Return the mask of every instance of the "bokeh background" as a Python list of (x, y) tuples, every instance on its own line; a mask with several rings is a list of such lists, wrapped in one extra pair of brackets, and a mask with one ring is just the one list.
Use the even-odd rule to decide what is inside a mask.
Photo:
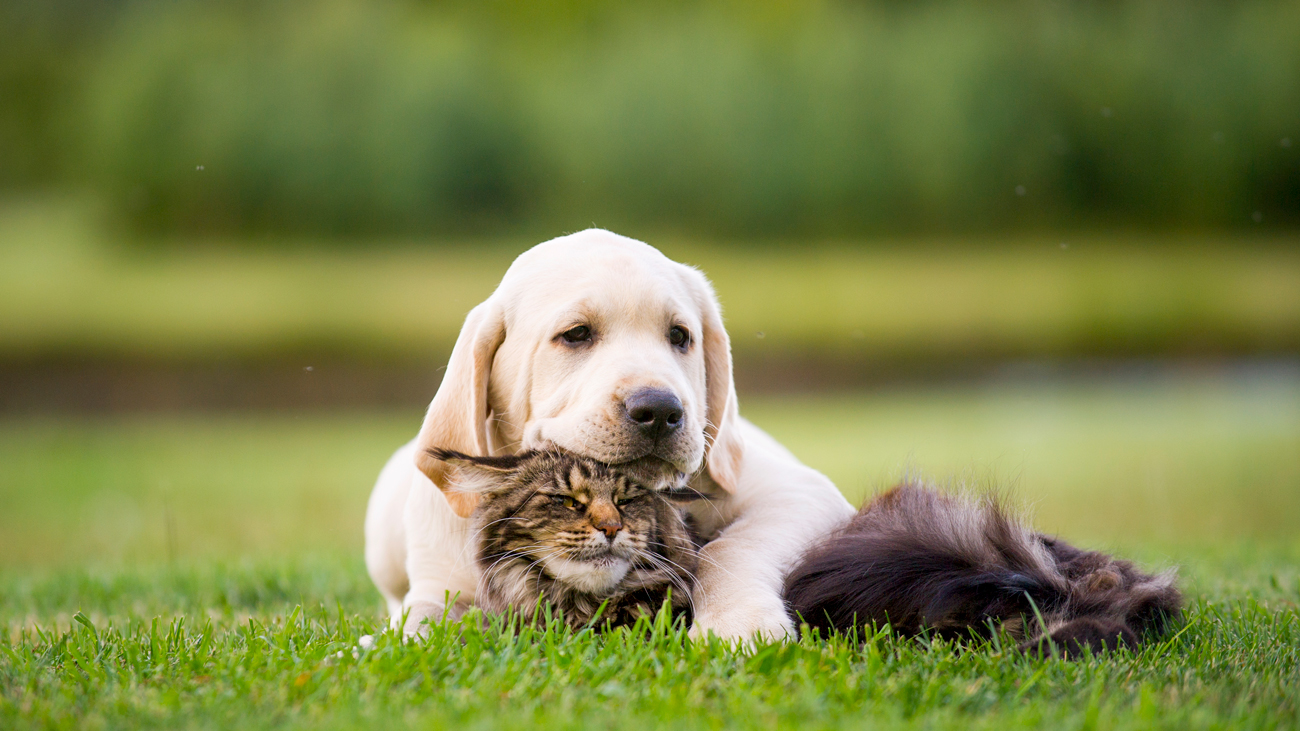
[(1294, 569), (1300, 550), (1300, 8), (1290, 0), (1090, 1), (837, 0), (822, 2), (399, 1), (0, 0), (0, 570), (24, 575), (58, 567), (329, 554), (359, 570), (361, 514), (371, 482), (389, 452), (414, 434), (465, 312), (489, 293), (512, 258), (533, 243), (594, 224), (645, 240), (709, 273), (720, 293), (733, 339), (743, 411), (858, 499), (903, 477), (1011, 491), (1042, 528), (1169, 563), (1211, 546), (1221, 561), (1266, 554)]

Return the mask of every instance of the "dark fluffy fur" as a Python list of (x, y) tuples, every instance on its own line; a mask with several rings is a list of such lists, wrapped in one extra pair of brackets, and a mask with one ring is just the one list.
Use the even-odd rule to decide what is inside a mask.
[(1172, 573), (1150, 575), (1108, 555), (1080, 550), (1062, 541), (1033, 532), (1013, 518), (994, 499), (971, 500), (910, 484), (889, 490), (863, 507), (846, 528), (811, 549), (788, 578), (784, 596), (797, 621), (825, 630), (888, 624), (904, 636), (930, 632), (941, 636), (988, 635), (999, 628), (1020, 639), (1022, 650), (1076, 656), (1083, 652), (1136, 646), (1143, 636), (1160, 631), (1181, 613), (1181, 598)]
[[(482, 496), (472, 518), (482, 579), (474, 603), (488, 612), (515, 612), (526, 618), (535, 617), (539, 598), (559, 611), (564, 621), (575, 628), (589, 624), (599, 613), (599, 624), (613, 626), (632, 624), (643, 615), (654, 616), (667, 600), (675, 617), (691, 620), (690, 598), (698, 556), (695, 537), (685, 519), (682, 505), (701, 496), (685, 488), (656, 490), (604, 463), (557, 451), (533, 451), (514, 456), (477, 458), (450, 451), (430, 450), (430, 455), (453, 466), (453, 479)], [(593, 589), (588, 580), (604, 562), (626, 562), (628, 570), (616, 583)], [(611, 541), (600, 526), (613, 530), (610, 520), (620, 525)]]

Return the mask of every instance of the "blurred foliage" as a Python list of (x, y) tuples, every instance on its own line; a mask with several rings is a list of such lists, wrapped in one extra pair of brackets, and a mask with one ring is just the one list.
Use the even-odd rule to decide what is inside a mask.
[(1121, 226), (1204, 228), (1300, 224), (1300, 5), (1288, 0), (1105, 2), (974, 1), (769, 3), (707, 2), (418, 2), (345, 0), (244, 2), (134, 0), (7, 0), (0, 8), (0, 185), (90, 187), (107, 197), (124, 220), (140, 230), (275, 233), (549, 234), (596, 224), (635, 235), (676, 232), (716, 237), (847, 236), (886, 232), (961, 232)]

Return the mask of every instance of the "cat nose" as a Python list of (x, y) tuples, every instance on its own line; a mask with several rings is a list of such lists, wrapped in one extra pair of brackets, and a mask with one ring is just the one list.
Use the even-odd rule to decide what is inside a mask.
[(596, 526), (611, 542), (618, 532), (622, 527), (621, 521), (614, 519), (607, 519), (602, 521)]

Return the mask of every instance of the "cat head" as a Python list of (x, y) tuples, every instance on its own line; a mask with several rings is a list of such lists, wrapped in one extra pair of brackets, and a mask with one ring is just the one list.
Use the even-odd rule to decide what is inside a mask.
[(591, 594), (613, 589), (639, 557), (655, 549), (656, 536), (666, 521), (680, 521), (679, 506), (702, 496), (684, 486), (685, 475), (648, 485), (609, 465), (560, 451), (533, 451), (511, 456), (475, 457), (447, 450), (431, 449), (428, 455), (449, 465), (449, 481), (456, 490), (479, 494), (480, 500), (471, 518), (478, 540), (479, 560), (485, 567), (500, 559), (521, 558), (543, 569), (554, 578)]

